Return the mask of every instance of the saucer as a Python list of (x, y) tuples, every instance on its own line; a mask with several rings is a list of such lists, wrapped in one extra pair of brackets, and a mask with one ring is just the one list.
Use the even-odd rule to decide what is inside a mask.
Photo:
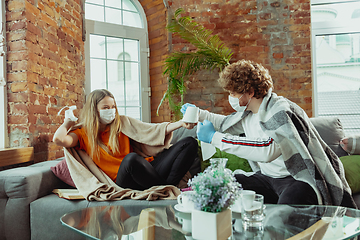
[(187, 209), (182, 206), (183, 205), (177, 204), (174, 206), (175, 209), (180, 212), (190, 213), (193, 211), (191, 209)]

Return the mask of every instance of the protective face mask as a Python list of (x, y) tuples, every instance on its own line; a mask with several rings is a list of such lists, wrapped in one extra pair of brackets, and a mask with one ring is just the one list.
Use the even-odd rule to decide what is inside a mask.
[(108, 124), (112, 122), (115, 118), (116, 110), (115, 108), (111, 109), (101, 109), (99, 113), (100, 117), (100, 122), (103, 124)]
[(242, 113), (245, 111), (247, 107), (250, 102), (251, 98), (249, 100), (247, 104), (245, 105), (247, 106), (240, 106), (239, 101), (243, 95), (239, 98), (236, 98), (229, 95), (229, 102), (232, 108), (236, 111)]

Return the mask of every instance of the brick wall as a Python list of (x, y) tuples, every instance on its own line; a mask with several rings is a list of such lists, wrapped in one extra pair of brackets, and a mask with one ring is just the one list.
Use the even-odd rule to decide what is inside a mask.
[[(274, 89), (277, 94), (284, 96), (295, 102), (303, 108), (312, 117), (312, 93), (311, 70), (310, 29), (310, 0), (285, 0), (281, 1), (267, 0), (187, 0), (168, 1), (169, 11), (174, 11), (181, 6), (191, 17), (216, 33), (220, 38), (234, 53), (232, 60), (249, 59), (261, 63), (269, 69), (274, 81)], [(233, 111), (228, 103), (227, 96), (217, 84), (218, 73), (201, 72), (186, 82), (188, 91), (185, 97), (185, 101), (194, 103), (200, 107), (217, 113), (228, 114)], [(191, 51), (191, 46), (174, 37), (170, 48), (176, 51)], [(164, 119), (170, 119), (168, 114)]]
[(161, 122), (170, 120), (170, 113), (167, 102), (161, 108), (158, 115), (156, 114), (157, 108), (167, 88), (167, 80), (162, 74), (164, 61), (169, 51), (169, 43), (168, 34), (166, 29), (167, 19), (167, 9), (163, 0), (139, 0), (144, 9), (147, 18), (148, 24), (149, 46), (150, 50), (149, 71), (150, 77), (150, 85), (152, 90), (151, 95), (151, 122)]
[[(11, 147), (34, 146), (35, 162), (54, 159), (63, 155), (62, 149), (51, 142), (53, 134), (62, 122), (64, 118), (55, 115), (62, 106), (76, 104), (80, 109), (84, 102), (84, 84), (85, 78), (84, 45), (82, 41), (81, 0), (7, 0), (7, 32), (8, 128)], [(171, 121), (172, 116), (166, 103), (161, 107), (159, 117), (156, 113), (157, 107), (167, 87), (167, 79), (162, 75), (164, 59), (170, 51), (189, 51), (193, 48), (168, 34), (165, 29), (168, 13), (182, 7), (195, 19), (214, 31), (234, 52), (233, 61), (245, 58), (259, 62), (269, 69), (275, 82), (275, 92), (289, 98), (305, 109), (310, 117), (312, 113), (312, 101), (310, 37), (310, 0), (275, 1), (257, 0), (175, 0), (171, 1), (155, 0), (139, 0), (145, 11), (148, 23), (150, 54), (149, 64), (150, 68), (150, 83), (152, 90), (151, 108), (152, 122)], [(194, 78), (187, 80), (188, 92), (184, 100), (194, 103), (200, 107), (218, 113), (229, 114), (232, 110), (227, 101), (227, 95), (217, 85), (218, 72), (199, 72)]]
[(10, 147), (17, 147), (34, 146), (34, 156), (35, 162), (51, 159), (61, 156), (60, 148), (51, 142), (53, 134), (63, 119), (56, 115), (60, 107), (67, 105), (82, 105), (84, 97), (83, 90), (85, 74), (84, 57), (84, 45), (82, 41), (82, 29), (81, 6), (79, 0), (34, 1), (30, 0), (8, 0), (7, 5), (6, 22), (7, 34), (7, 66), (8, 124)]

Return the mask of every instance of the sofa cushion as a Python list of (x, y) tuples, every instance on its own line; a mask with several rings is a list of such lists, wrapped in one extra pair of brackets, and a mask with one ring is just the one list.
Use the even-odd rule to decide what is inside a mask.
[(360, 192), (360, 155), (351, 155), (347, 156), (344, 156), (340, 157), (341, 162), (343, 163), (345, 174), (346, 179), (352, 191), (352, 193), (356, 193)]
[(345, 137), (345, 133), (344, 132), (343, 127), (340, 121), (337, 117), (317, 117), (313, 118), (310, 118), (310, 120), (320, 135), (321, 137), (325, 142), (338, 156), (339, 157), (343, 156), (347, 156), (349, 154), (345, 151), (344, 151), (340, 145), (340, 140), (344, 138)]
[(69, 170), (67, 166), (66, 161), (64, 158), (63, 160), (59, 162), (59, 163), (54, 166), (50, 168), (51, 170), (54, 174), (56, 176), (61, 180), (69, 185), (73, 187), (75, 187), (75, 185), (71, 177)]

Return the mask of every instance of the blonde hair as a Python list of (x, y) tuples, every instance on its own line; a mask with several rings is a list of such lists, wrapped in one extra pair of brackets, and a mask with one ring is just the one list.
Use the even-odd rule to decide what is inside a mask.
[(268, 70), (261, 65), (252, 61), (243, 59), (229, 65), (224, 68), (224, 70), (220, 73), (220, 77), (218, 81), (220, 85), (224, 90), (235, 93), (248, 93), (254, 90), (254, 98), (263, 98), (267, 93), (269, 89), (273, 86), (273, 82)]
[(109, 143), (108, 143), (114, 154), (119, 152), (119, 143), (118, 136), (120, 132), (121, 128), (121, 124), (120, 117), (116, 104), (115, 99), (112, 93), (105, 89), (97, 89), (90, 93), (87, 99), (83, 108), (81, 109), (79, 117), (79, 123), (74, 128), (82, 127), (85, 131), (88, 138), (90, 155), (93, 159), (94, 157), (98, 158), (100, 154), (100, 147), (110, 154), (110, 151), (106, 145), (101, 141), (99, 132), (100, 128), (100, 119), (99, 114), (97, 108), (99, 102), (103, 99), (108, 96), (114, 99), (116, 112), (114, 121), (109, 124), (110, 137), (109, 135)]

